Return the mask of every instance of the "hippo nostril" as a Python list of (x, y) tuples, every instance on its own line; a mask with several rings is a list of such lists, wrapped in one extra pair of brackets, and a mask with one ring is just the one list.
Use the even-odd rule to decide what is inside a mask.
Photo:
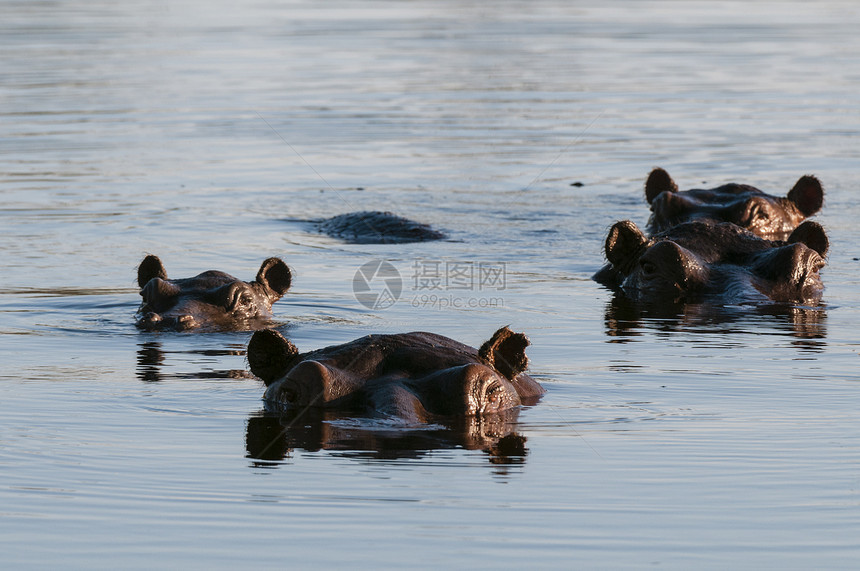
[(137, 326), (147, 330), (154, 330), (160, 328), (162, 324), (163, 317), (157, 313), (149, 311), (142, 314), (137, 321)]
[(191, 329), (197, 326), (194, 317), (191, 315), (186, 314), (184, 315), (180, 315), (173, 319), (173, 326), (178, 329), (183, 330)]

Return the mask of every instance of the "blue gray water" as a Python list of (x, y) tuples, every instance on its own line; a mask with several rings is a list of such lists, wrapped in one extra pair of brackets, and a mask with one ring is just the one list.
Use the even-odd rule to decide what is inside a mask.
[[(857, 148), (860, 141), (860, 10), (851, 2), (441, 2), (7, 1), (0, 3), (0, 529), (0, 563), (9, 568), (296, 567), (725, 567), (852, 568), (860, 555), (860, 249)], [(304, 351), (372, 333), (429, 330), (477, 346), (502, 324), (530, 335), (532, 372), (549, 389), (541, 404), (521, 411), (512, 429), (526, 438), (526, 453), (505, 458), (466, 443), (347, 417), (315, 422), (307, 439), (262, 452), (254, 450), (255, 430), (279, 430), (263, 412), (262, 383), (248, 375), (243, 351), (251, 333), (153, 334), (135, 330), (135, 267), (146, 253), (158, 254), (175, 278), (216, 268), (250, 280), (265, 257), (279, 255), (295, 270), (294, 289), (274, 307), (276, 324)], [(641, 185), (652, 166), (666, 167), (683, 188), (743, 181), (782, 195), (803, 174), (817, 174), (827, 189), (821, 221), (832, 242), (821, 308), (688, 307), (680, 316), (638, 315), (589, 278), (601, 264), (604, 233), (616, 219), (648, 220)], [(450, 241), (408, 245), (348, 245), (311, 232), (303, 220), (362, 209), (392, 210), (447, 231)], [(384, 309), (367, 309), (352, 295), (355, 271), (373, 260), (387, 260), (402, 277), (399, 301)]]

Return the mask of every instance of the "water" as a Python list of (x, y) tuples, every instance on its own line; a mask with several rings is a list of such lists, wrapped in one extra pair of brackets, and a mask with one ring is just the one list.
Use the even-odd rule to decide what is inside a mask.
[[(0, 268), (0, 384), (0, 562), (11, 568), (113, 568), (265, 566), (456, 567), (853, 567), (860, 552), (860, 415), (857, 411), (860, 308), (855, 151), (860, 134), (858, 9), (853, 3), (617, 2), (183, 2), (3, 2), (0, 23)], [(254, 447), (255, 430), (278, 430), (277, 420), (262, 415), (262, 383), (248, 375), (243, 350), (251, 333), (153, 334), (135, 330), (135, 266), (147, 252), (159, 255), (174, 278), (216, 268), (249, 280), (267, 256), (280, 255), (295, 271), (294, 289), (274, 307), (277, 325), (304, 351), (371, 333), (430, 330), (477, 346), (502, 324), (530, 334), (532, 370), (549, 391), (539, 405), (521, 410), (513, 430), (526, 438), (526, 454), (503, 459), (446, 433), (405, 434), (389, 426), (340, 417), (318, 422), (262, 455)], [(618, 219), (648, 220), (641, 187), (650, 168), (660, 165), (684, 188), (739, 180), (782, 195), (803, 174), (817, 174), (827, 188), (823, 223), (832, 242), (822, 308), (688, 308), (682, 317), (638, 314), (591, 280), (608, 226)], [(310, 232), (302, 220), (361, 209), (390, 209), (447, 231), (450, 242), (401, 245), (347, 245)], [(395, 306), (375, 312), (356, 302), (352, 278), (362, 263), (389, 260), (401, 273), (403, 292)], [(455, 281), (431, 291), (422, 285), (433, 269), (505, 269), (502, 283)]]

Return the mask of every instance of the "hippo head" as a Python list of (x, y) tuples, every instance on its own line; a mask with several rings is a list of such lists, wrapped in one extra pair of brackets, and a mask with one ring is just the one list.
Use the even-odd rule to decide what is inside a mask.
[(605, 253), (618, 284), (629, 297), (645, 301), (668, 302), (688, 301), (704, 296), (732, 301), (764, 298), (784, 302), (818, 301), (823, 289), (819, 274), (828, 248), (828, 240), (821, 225), (807, 220), (791, 233), (787, 241), (771, 241), (762, 239), (730, 223), (694, 222), (679, 225), (670, 230), (648, 238), (631, 221), (621, 221), (612, 226), (605, 244)]
[(274, 330), (256, 331), (249, 344), (247, 354), (252, 372), (266, 383), (265, 399), (271, 403), (287, 406), (313, 406), (344, 409), (381, 415), (411, 423), (425, 422), (433, 416), (466, 416), (498, 413), (533, 401), (544, 392), (541, 386), (522, 372), (527, 363), (524, 350), (529, 340), (523, 335), (502, 327), (479, 351), (442, 336), (419, 332), (391, 335), (371, 335), (340, 346), (329, 347), (301, 355), (293, 345)]
[(778, 197), (767, 194), (751, 186), (733, 183), (709, 190), (697, 189), (680, 191), (668, 173), (660, 167), (650, 173), (645, 185), (645, 193), (652, 212), (648, 226), (650, 232), (660, 232), (680, 223), (696, 220), (707, 219), (719, 222), (731, 222), (764, 238), (784, 240), (803, 220), (819, 211), (823, 204), (823, 189), (817, 177), (808, 175), (801, 177), (785, 197)]
[(167, 329), (188, 330), (197, 328), (218, 329), (233, 329), (242, 327), (252, 320), (270, 318), (272, 304), (283, 296), (291, 285), (291, 273), (287, 265), (279, 258), (269, 258), (262, 263), (256, 278), (253, 282), (245, 282), (219, 271), (206, 271), (194, 277), (170, 280), (158, 256), (147, 255), (138, 268), (138, 280), (142, 302), (138, 310), (138, 327), (149, 330)]
[(707, 265), (693, 252), (671, 241), (655, 241), (646, 237), (632, 221), (622, 221), (613, 225), (605, 242), (605, 254), (613, 269), (621, 275), (621, 288), (632, 297), (643, 299), (673, 301), (702, 292), (710, 277), (710, 271)]

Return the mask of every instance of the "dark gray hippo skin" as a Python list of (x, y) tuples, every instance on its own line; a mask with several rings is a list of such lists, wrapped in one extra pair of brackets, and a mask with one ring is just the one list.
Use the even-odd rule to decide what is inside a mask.
[(317, 223), (318, 230), (330, 236), (338, 238), (351, 243), (367, 244), (403, 243), (427, 241), (445, 239), (446, 235), (424, 224), (398, 216), (390, 212), (372, 211), (362, 211), (344, 214), (323, 220)]
[(271, 306), (287, 292), (291, 284), (291, 273), (289, 268), (280, 258), (269, 258), (263, 262), (254, 281), (246, 282), (220, 271), (210, 270), (189, 278), (169, 279), (161, 261), (157, 256), (147, 255), (138, 267), (138, 280), (142, 302), (138, 310), (137, 327), (148, 330), (230, 330), (254, 328), (272, 316)]
[(824, 290), (819, 273), (824, 264), (829, 243), (823, 228), (813, 221), (805, 221), (791, 233), (786, 241), (765, 240), (731, 223), (699, 221), (682, 224), (648, 238), (631, 221), (621, 221), (611, 228), (605, 243), (605, 253), (609, 263), (593, 276), (595, 280), (607, 286), (620, 289), (630, 298), (640, 301), (675, 303), (709, 300), (725, 303), (738, 303), (768, 300), (792, 303), (816, 303)]
[(270, 404), (286, 406), (310, 406), (353, 411), (359, 414), (398, 419), (410, 424), (430, 422), (436, 416), (469, 416), (499, 413), (526, 404), (534, 404), (545, 391), (536, 381), (523, 372), (529, 363), (524, 351), (529, 342), (526, 336), (504, 327), (500, 329), (478, 350), (443, 336), (422, 332), (386, 335), (369, 335), (345, 344), (328, 347), (302, 354), (289, 341), (274, 330), (257, 331), (249, 342), (247, 357), (252, 372), (266, 383), (265, 400)]
[(788, 236), (802, 221), (822, 209), (824, 192), (821, 184), (816, 177), (809, 175), (802, 176), (784, 198), (773, 196), (749, 185), (732, 183), (711, 189), (695, 189), (680, 191), (668, 173), (663, 168), (655, 168), (650, 174), (645, 185), (645, 195), (652, 211), (647, 227), (650, 234), (661, 232), (681, 223), (706, 219), (718, 222), (731, 222), (754, 233), (760, 237), (772, 240), (786, 240)]

